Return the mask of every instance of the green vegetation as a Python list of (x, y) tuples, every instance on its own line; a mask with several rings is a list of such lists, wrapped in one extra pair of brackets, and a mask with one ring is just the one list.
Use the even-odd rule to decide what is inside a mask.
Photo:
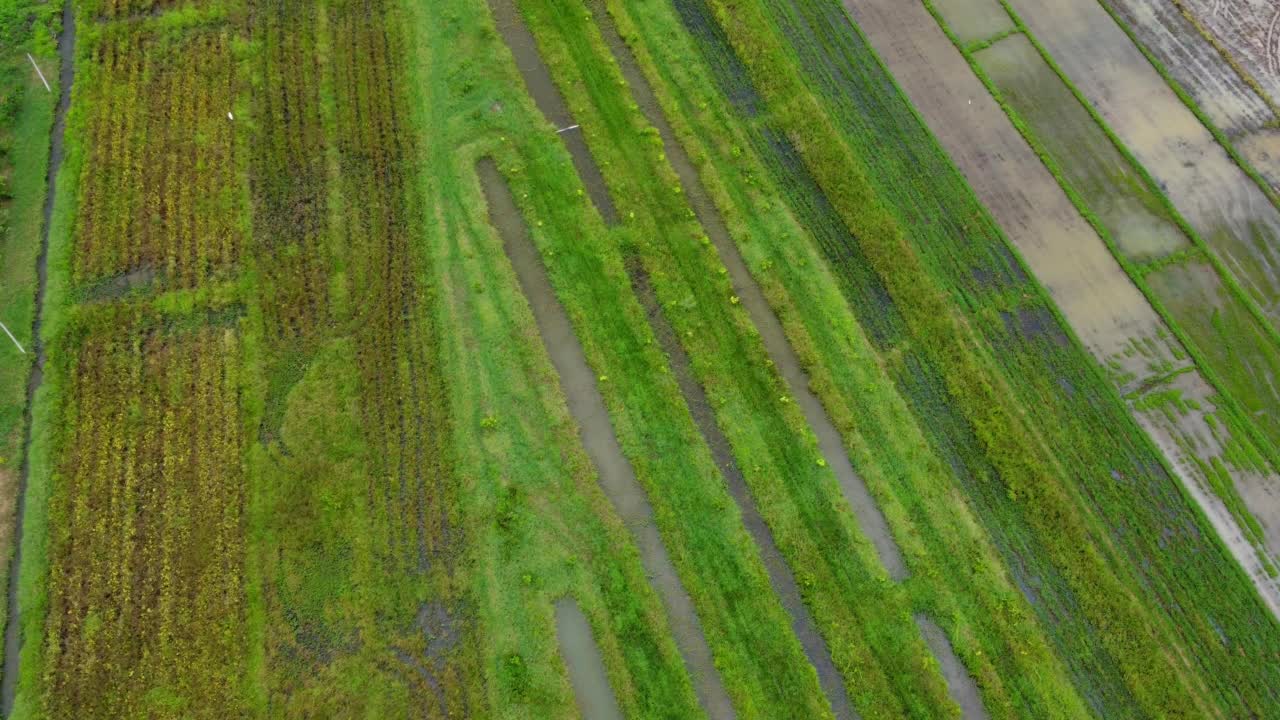
[[(5, 335), (0, 335), (0, 563), (0, 587), (8, 587), (13, 535), (14, 512), (23, 457), (23, 438), (29, 376), (34, 357), (32, 337), (37, 279), (36, 268), (44, 220), (43, 214), (49, 153), (49, 136), (59, 89), (55, 40), (59, 27), (60, 2), (37, 3), (26, 0), (0, 0), (0, 322), (13, 334), (21, 350)], [(47, 91), (26, 54), (31, 53), (51, 85)], [(5, 611), (0, 611), (0, 631), (6, 623)]]
[[(44, 332), (51, 360), (36, 403), (21, 594), (25, 640), (15, 718), (574, 717), (576, 701), (558, 650), (554, 604), (569, 595), (588, 617), (614, 695), (627, 717), (702, 717), (667, 614), (630, 531), (604, 493), (520, 285), (489, 216), (476, 163), (489, 157), (500, 170), (597, 381), (614, 432), (647, 498), (739, 718), (829, 717), (833, 714), (633, 289), (626, 262), (642, 264), (861, 718), (960, 716), (913, 615), (926, 614), (942, 626), (994, 718), (1265, 715), (1276, 702), (1278, 628), (1157, 455), (834, 0), (514, 0), (602, 173), (620, 221), (610, 228), (592, 204), (560, 135), (541, 117), (495, 24), (479, 0), (77, 0), (76, 90), (53, 218)], [(888, 521), (911, 575), (894, 583), (856, 519), (687, 197), (646, 112), (666, 115), (719, 212)], [(642, 109), (618, 62), (636, 62), (661, 105)], [(1163, 384), (1139, 400), (1162, 412), (1187, 412), (1192, 402)], [(615, 58), (605, 38), (616, 27), (633, 57)], [(1261, 463), (1256, 446), (1240, 445), (1231, 457)]]
[[(808, 164), (817, 177), (825, 165), (833, 176), (821, 185), (849, 221), (864, 251), (893, 218), (876, 212), (888, 204), (899, 218), (913, 220), (911, 242), (926, 264), (914, 275), (901, 260), (876, 266), (896, 303), (917, 302), (928, 310), (907, 321), (931, 330), (916, 336), (926, 352), (956, 367), (960, 347), (939, 348), (950, 332), (924, 323), (946, 321), (919, 278), (932, 276), (949, 291), (957, 307), (972, 310), (965, 319), (999, 355), (998, 366), (982, 351), (967, 351), (974, 360), (968, 381), (948, 372), (946, 391), (964, 411), (982, 450), (1006, 486), (983, 497), (981, 484), (973, 492), (990, 527), (1043, 543), (1042, 568), (1062, 567), (1077, 591), (1068, 614), (1106, 628), (1128, 613), (1130, 641), (1146, 632), (1177, 636), (1248, 678), (1258, 669), (1216, 649), (1222, 644), (1201, 614), (1183, 609), (1189, 594), (1204, 599), (1194, 605), (1217, 620), (1228, 616), (1240, 625), (1230, 637), (1244, 639), (1277, 629), (1224, 549), (1199, 529), (1204, 522), (1081, 347), (1064, 334), (1041, 289), (1024, 279), (1018, 266), (1002, 262), (1010, 254), (997, 232), (899, 94), (883, 92), (893, 85), (840, 11), (816, 2), (795, 4), (817, 22), (788, 21), (785, 4), (778, 2), (777, 11), (824, 102), (823, 112), (803, 105), (806, 94), (788, 82), (782, 52), (766, 47), (772, 30), (763, 19), (749, 24), (751, 4), (735, 4), (731, 19), (721, 17), (760, 86), (775, 85), (771, 110), (802, 147), (817, 148)], [(1095, 646), (1095, 650), (1063, 653), (1092, 697), (1120, 677), (1129, 683), (1130, 702), (1158, 706), (1171, 696), (1166, 681), (1198, 695), (1199, 683), (1174, 666), (1161, 678), (1123, 649)], [(1130, 571), (1160, 600), (1127, 607), (1117, 598), (1096, 598), (1095, 583), (1080, 583), (1080, 577), (1097, 571), (1106, 577), (1112, 561), (1128, 557), (1113, 582), (1126, 583)], [(853, 160), (836, 172), (831, 164), (841, 141), (860, 149), (871, 179), (883, 189), (871, 200), (851, 201)], [(1079, 519), (1083, 535), (1070, 542), (1058, 527), (1033, 525), (1077, 505), (1086, 511)], [(975, 400), (1005, 381), (1020, 399), (1001, 417), (999, 394), (986, 403)], [(1057, 642), (1111, 644), (1104, 631), (1062, 632), (1056, 627)], [(1009, 487), (1028, 472), (1040, 479), (1014, 490), (1033, 487), (1049, 496), (1010, 498)], [(1234, 706), (1240, 684), (1223, 683), (1214, 701)], [(1255, 707), (1269, 697), (1268, 680), (1250, 679)], [(1106, 537), (1096, 550), (1110, 561), (1105, 564), (1082, 549), (1087, 537)], [(1005, 378), (983, 385), (984, 367), (998, 367)], [(1071, 590), (1051, 582), (1041, 586), (1041, 598)], [(1035, 430), (1030, 436), (1016, 428), (1024, 414)], [(1169, 532), (1170, 512), (1177, 514), (1182, 530)], [(830, 116), (844, 129), (838, 134), (823, 126)], [(1103, 530), (1122, 526), (1152, 529), (1125, 533)], [(1027, 501), (1043, 502), (1040, 513), (1023, 510)], [(1115, 478), (1144, 478), (1143, 483), (1116, 485)], [(1130, 668), (1126, 674), (1104, 669), (1108, 662)], [(911, 279), (895, 293), (891, 276)], [(1114, 428), (1105, 435), (1089, 430), (1090, 426)], [(1231, 588), (1232, 600), (1223, 602), (1223, 588)], [(929, 182), (941, 186), (931, 193), (922, 192)], [(1254, 646), (1254, 653), (1266, 653), (1265, 641)], [(837, 265), (842, 268), (853, 262), (846, 256)], [(1027, 304), (1009, 307), (1015, 297)], [(1056, 461), (1044, 456), (1053, 447)]]

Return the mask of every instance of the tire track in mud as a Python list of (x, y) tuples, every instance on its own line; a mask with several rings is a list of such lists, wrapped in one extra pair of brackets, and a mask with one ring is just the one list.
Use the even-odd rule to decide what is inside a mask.
[(75, 40), (76, 36), (73, 0), (63, 0), (62, 31), (58, 44), (60, 63), (59, 81), (60, 93), (52, 127), (40, 247), (37, 259), (37, 288), (34, 312), (32, 350), (35, 360), (29, 377), (24, 415), (22, 449), (23, 456), (17, 491), (14, 530), (14, 551), (9, 570), (3, 664), (0, 674), (0, 716), (8, 717), (11, 713), (16, 695), (22, 645), (21, 619), (19, 597), (26, 493), (29, 479), (34, 397), (42, 384), (45, 359), (45, 348), (42, 337), (43, 303), (47, 286), (48, 247), (56, 193), (56, 179), (63, 160), (66, 117), (70, 104), (74, 73)]
[(483, 158), (476, 167), (485, 197), (491, 224), (498, 233), (534, 316), (541, 338), (559, 378), (569, 410), (578, 424), (580, 439), (596, 469), (600, 485), (636, 543), (647, 575), (662, 599), (677, 646), (692, 677), (695, 691), (703, 708), (713, 720), (735, 718), (735, 712), (718, 673), (694, 606), (666, 551), (647, 496), (619, 444), (603, 398), (568, 315), (559, 302), (542, 261), (503, 176), (491, 158)]

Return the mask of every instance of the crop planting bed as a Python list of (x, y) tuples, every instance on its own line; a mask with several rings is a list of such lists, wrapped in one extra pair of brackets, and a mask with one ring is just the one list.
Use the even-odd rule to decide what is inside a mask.
[[(1128, 0), (464, 0), (0, 0), (0, 190), (0, 319), (34, 355), (0, 353), (0, 511), (13, 504), (22, 543), (13, 563), (0, 709), (9, 718), (1038, 718), (1275, 717), (1280, 707), (1280, 355), (1268, 93), (1220, 8), (1180, 0), (1174, 15)], [(29, 72), (28, 49), (53, 86)]]

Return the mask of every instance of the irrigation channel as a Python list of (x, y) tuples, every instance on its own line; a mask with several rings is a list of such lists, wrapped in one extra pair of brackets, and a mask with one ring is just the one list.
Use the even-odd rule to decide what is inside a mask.
[(24, 412), (22, 450), (23, 456), (17, 492), (14, 531), (14, 552), (9, 571), (3, 665), (0, 677), (0, 716), (7, 718), (11, 713), (16, 695), (22, 640), (19, 594), (26, 498), (30, 469), (30, 449), (32, 434), (32, 410), (35, 396), (42, 383), (45, 360), (45, 348), (41, 337), (43, 304), (47, 283), (48, 246), (56, 192), (56, 180), (64, 155), (64, 134), (74, 78), (75, 20), (72, 0), (64, 0), (61, 36), (59, 40), (60, 71), (59, 78), (60, 93), (52, 129), (40, 248), (37, 258), (37, 282), (33, 326), (33, 345), (34, 363), (29, 378)]
[(489, 6), (498, 29), (513, 55), (517, 66), (537, 107), (547, 120), (555, 125), (562, 140), (570, 152), (575, 168), (595, 206), (607, 225), (617, 225), (617, 212), (607, 189), (605, 181), (591, 155), (580, 128), (569, 110), (539, 52), (535, 39), (524, 23), (513, 0), (489, 0)]
[(490, 222), (499, 233), (535, 319), (543, 341), (559, 379), (569, 409), (578, 424), (583, 445), (596, 468), (602, 488), (635, 539), (646, 572), (663, 601), (676, 643), (693, 680), (695, 691), (703, 708), (713, 720), (726, 720), (737, 716), (721, 681), (692, 602), (665, 549), (647, 497), (619, 445), (603, 399), (568, 316), (559, 303), (537, 249), (501, 173), (491, 158), (482, 158), (476, 165), (488, 206)]
[(979, 689), (976, 683), (954, 651), (944, 630), (926, 615), (917, 613), (915, 620), (926, 642), (939, 662), (952, 697), (960, 706), (964, 720), (986, 720), (990, 717), (982, 702)]
[(562, 598), (555, 606), (557, 633), (571, 681), (582, 717), (591, 720), (623, 720), (623, 715), (611, 690), (604, 668), (604, 663), (593, 637), (589, 622), (573, 598)]
[(842, 678), (832, 659), (829, 648), (819, 632), (800, 594), (794, 575), (775, 542), (771, 531), (755, 506), (744, 476), (734, 458), (731, 445), (719, 427), (705, 392), (693, 374), (690, 361), (673, 329), (663, 314), (649, 277), (638, 260), (626, 263), (634, 290), (645, 310), (654, 333), (667, 356), (678, 385), (699, 431), (708, 445), (738, 507), (744, 524), (758, 547), (773, 589), (791, 618), (792, 628), (810, 661), (817, 671), (820, 683), (836, 717), (841, 720), (855, 718), (856, 714), (844, 689)]
[[(820, 449), (833, 471), (864, 532), (869, 535), (885, 568), (897, 582), (908, 578), (906, 565), (884, 517), (861, 477), (853, 469), (839, 434), (818, 397), (810, 390), (804, 368), (786, 337), (784, 329), (756, 283), (683, 146), (678, 141), (648, 81), (601, 0), (589, 0), (590, 7), (639, 107), (661, 136), (666, 156), (677, 174), (698, 219), (719, 253), (738, 294), (762, 337), (768, 353), (787, 382), (819, 440)], [(796, 589), (794, 578), (755, 508), (723, 434), (718, 430), (702, 390), (689, 373), (689, 361), (660, 312), (650, 289), (641, 285), (636, 290), (671, 361), (678, 381), (698, 425), (720, 465), (747, 526), (759, 546), (773, 587), (793, 619), (793, 627), (818, 675), (837, 718), (857, 717), (843, 689), (841, 678)], [(941, 666), (952, 698), (959, 704), (966, 719), (987, 718), (978, 687), (954, 651), (944, 630), (924, 614), (915, 615), (919, 630)]]
[(739, 297), (760, 334), (769, 356), (786, 382), (818, 440), (819, 449), (835, 476), (864, 533), (870, 538), (882, 563), (893, 579), (900, 581), (908, 576), (906, 565), (884, 517), (865, 483), (852, 466), (840, 435), (819, 399), (809, 386), (809, 379), (782, 326), (749, 270), (720, 215), (701, 182), (697, 171), (666, 119), (651, 87), (600, 1), (591, 2), (593, 12), (631, 90), (633, 97), (650, 123), (659, 131), (664, 150), (700, 223), (717, 250), (732, 280), (735, 295)]

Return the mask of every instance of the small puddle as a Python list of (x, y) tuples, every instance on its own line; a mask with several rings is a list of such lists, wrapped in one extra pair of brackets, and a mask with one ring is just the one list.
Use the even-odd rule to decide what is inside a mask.
[(50, 137), (50, 152), (40, 249), (37, 260), (37, 291), (35, 301), (32, 342), (35, 359), (28, 381), (23, 417), (22, 461), (17, 491), (13, 540), (14, 550), (9, 571), (2, 675), (0, 679), (0, 715), (7, 718), (11, 714), (16, 696), (22, 646), (22, 621), (19, 602), (26, 496), (30, 470), (30, 449), (32, 437), (32, 413), (35, 396), (42, 383), (45, 360), (45, 350), (42, 338), (43, 305), (47, 283), (48, 247), (56, 193), (56, 181), (64, 155), (64, 134), (74, 78), (74, 65), (76, 38), (74, 2), (66, 1), (62, 13), (62, 33), (58, 43), (60, 62), (60, 93)]
[(555, 604), (557, 633), (561, 650), (582, 717), (587, 720), (623, 720), (623, 716), (605, 673), (603, 658), (594, 639), (589, 622), (574, 600), (565, 597)]
[(837, 719), (850, 720), (857, 716), (845, 692), (842, 676), (834, 665), (828, 646), (818, 631), (802, 598), (790, 567), (776, 545), (770, 529), (757, 510), (745, 479), (733, 456), (731, 444), (720, 429), (704, 390), (692, 373), (690, 361), (673, 329), (663, 314), (648, 275), (635, 259), (628, 261), (628, 272), (637, 295), (646, 312), (655, 335), (668, 356), (671, 368), (697, 427), (710, 448), (715, 462), (722, 472), (729, 490), (739, 508), (744, 524), (755, 541), (769, 576), (771, 586), (790, 616), (792, 628), (819, 677), (820, 683)]
[(514, 0), (487, 0), (497, 28), (511, 52), (528, 90), (542, 114), (557, 128), (559, 136), (569, 150), (577, 172), (595, 206), (607, 224), (617, 225), (617, 212), (610, 196), (604, 179), (588, 148), (582, 133), (542, 59), (535, 39), (526, 26)]
[(142, 267), (119, 275), (92, 282), (81, 289), (79, 301), (84, 303), (117, 301), (136, 291), (144, 291), (149, 288), (159, 280), (163, 280), (160, 273), (151, 267)]
[(986, 720), (989, 716), (982, 702), (979, 690), (974, 680), (955, 653), (945, 631), (927, 616), (922, 614), (916, 614), (915, 620), (924, 638), (940, 665), (952, 698), (962, 709), (962, 717), (968, 720)]
[(566, 312), (560, 304), (541, 260), (505, 180), (491, 158), (482, 158), (476, 165), (486, 199), (491, 223), (499, 233), (534, 317), (570, 410), (578, 424), (581, 441), (598, 472), (600, 485), (636, 541), (646, 573), (663, 601), (676, 643), (692, 678), (696, 694), (712, 720), (735, 718), (733, 707), (722, 684), (691, 599), (683, 587), (665, 549), (647, 497), (617, 441), (604, 401)]
[(716, 208), (702, 184), (696, 169), (668, 123), (648, 81), (600, 0), (591, 0), (588, 4), (630, 87), (634, 98), (651, 124), (659, 131), (667, 158), (675, 171), (700, 223), (716, 247), (733, 283), (734, 290), (760, 333), (768, 354), (789, 386), (809, 425), (817, 437), (820, 451), (837, 478), (845, 499), (850, 505), (863, 532), (871, 539), (882, 563), (893, 579), (900, 581), (908, 576), (906, 565), (884, 518), (865, 484), (850, 462), (840, 434), (829, 418), (820, 400), (809, 388), (809, 380), (780, 323), (748, 269)]

